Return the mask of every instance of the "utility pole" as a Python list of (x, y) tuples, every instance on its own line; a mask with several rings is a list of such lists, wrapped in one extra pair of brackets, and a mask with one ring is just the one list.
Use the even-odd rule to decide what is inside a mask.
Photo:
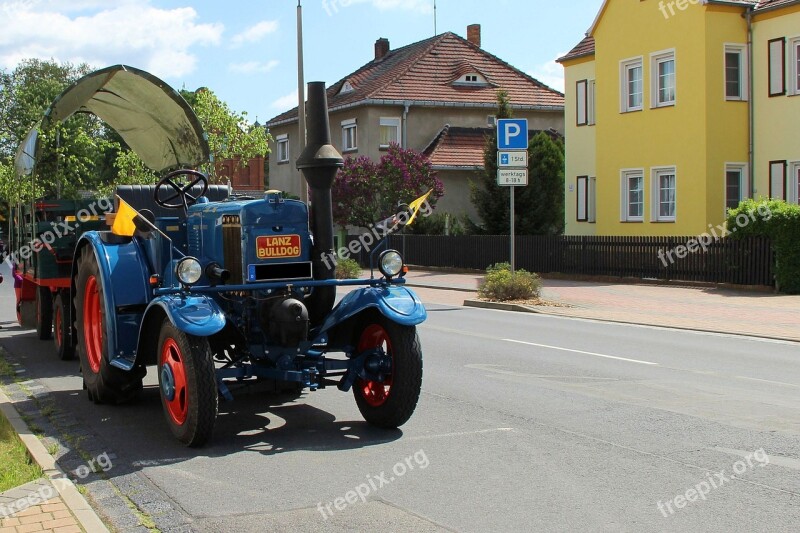
[[(298, 0), (297, 13), (297, 42), (298, 64), (298, 116), (299, 134), (297, 155), (301, 154), (304, 150), (306, 145), (306, 124), (305, 101), (304, 64), (303, 47), (303, 34), (302, 11), (301, 0)], [(302, 174), (302, 172), (298, 171), (298, 177), (300, 185), (300, 198), (304, 203), (308, 203), (308, 193), (307, 184)]]
[(438, 34), (437, 15), (437, 9), (436, 0), (433, 0), (434, 23), (434, 36)]

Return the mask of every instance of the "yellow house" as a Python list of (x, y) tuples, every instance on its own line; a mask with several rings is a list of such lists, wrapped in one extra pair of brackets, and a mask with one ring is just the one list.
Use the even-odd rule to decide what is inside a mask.
[(755, 59), (753, 73), (754, 93), (757, 97), (754, 102), (754, 132), (756, 180), (756, 196), (766, 196), (784, 199), (792, 203), (800, 203), (800, 145), (795, 134), (800, 116), (800, 0), (774, 0), (770, 2), (761, 2), (753, 14), (753, 55)]
[[(783, 38), (788, 58), (793, 47), (792, 27), (800, 33), (797, 15), (799, 0), (734, 1), (730, 0), (605, 0), (587, 36), (568, 54), (559, 60), (565, 68), (566, 94), (566, 234), (575, 235), (699, 235), (722, 224), (728, 207), (736, 206), (744, 198), (770, 195), (768, 163), (760, 168), (759, 145), (771, 146), (769, 161), (785, 162), (785, 177), (793, 171), (792, 138), (787, 135), (790, 107), (794, 107), (796, 117), (798, 101), (785, 97), (772, 100), (770, 107), (778, 122), (758, 118), (762, 102), (768, 99), (766, 89), (753, 82), (752, 57), (759, 63), (768, 53), (758, 54), (758, 45), (768, 46), (767, 34)], [(790, 60), (785, 58), (787, 86), (797, 82)], [(769, 131), (761, 141), (758, 129), (768, 130), (782, 121), (788, 125), (781, 132)], [(765, 42), (749, 46), (750, 35)], [(792, 188), (790, 180), (786, 177), (787, 199)], [(774, 147), (773, 137), (782, 140)]]

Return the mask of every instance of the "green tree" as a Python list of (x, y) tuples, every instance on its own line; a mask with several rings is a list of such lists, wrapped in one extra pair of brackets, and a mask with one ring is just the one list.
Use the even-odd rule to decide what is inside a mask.
[[(542, 131), (530, 140), (528, 148), (529, 168), (529, 185), (524, 187), (515, 187), (515, 233), (522, 235), (556, 235), (564, 232), (564, 144), (559, 140)], [(485, 234), (500, 235), (508, 234), (510, 227), (509, 187), (497, 185), (497, 142), (496, 131), (486, 138), (484, 150), (484, 170), (479, 174), (477, 182), (470, 182), (471, 200), (482, 220), (480, 228)], [(496, 115), (498, 119), (513, 117), (508, 92), (500, 90), (498, 94), (498, 107)]]
[(211, 181), (215, 183), (222, 181), (223, 176), (217, 176), (213, 163), (221, 160), (238, 158), (242, 166), (246, 165), (250, 159), (259, 156), (266, 156), (269, 152), (269, 142), (271, 138), (263, 127), (252, 127), (247, 120), (247, 113), (234, 111), (208, 88), (201, 88), (192, 93), (182, 92), (183, 96), (193, 108), (207, 134), (211, 158), (211, 164), (204, 169), (208, 174)]

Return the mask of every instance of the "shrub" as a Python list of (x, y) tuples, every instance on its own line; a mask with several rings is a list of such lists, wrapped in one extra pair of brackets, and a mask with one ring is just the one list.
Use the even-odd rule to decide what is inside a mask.
[(361, 273), (361, 268), (359, 264), (356, 260), (349, 258), (338, 258), (336, 266), (336, 279), (355, 279), (360, 277)]
[(800, 206), (777, 200), (765, 200), (745, 200), (735, 209), (729, 209), (727, 223), (728, 230), (736, 230), (731, 234), (731, 238), (743, 238), (751, 236), (765, 236), (770, 238), (775, 255), (775, 277), (778, 290), (791, 294), (800, 294), (800, 224)]
[(512, 273), (509, 263), (499, 263), (489, 267), (484, 280), (481, 284), (478, 293), (481, 298), (496, 301), (525, 300), (539, 297), (541, 289), (541, 278), (536, 274), (520, 269)]

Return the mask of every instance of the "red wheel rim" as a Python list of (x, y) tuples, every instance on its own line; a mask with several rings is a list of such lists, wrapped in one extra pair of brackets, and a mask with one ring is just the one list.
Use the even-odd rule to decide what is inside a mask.
[[(361, 380), (359, 379), (356, 385), (361, 395), (368, 404), (373, 407), (379, 407), (385, 403), (389, 397), (393, 381), (393, 375), (388, 375), (383, 382)], [(359, 341), (358, 348), (359, 353), (372, 349), (381, 348), (392, 358), (392, 368), (394, 368), (393, 352), (388, 334), (383, 327), (377, 324), (372, 324), (365, 329), (362, 333)]]
[(54, 327), (55, 325), (55, 337), (56, 345), (60, 348), (62, 344), (62, 315), (61, 306), (57, 305), (55, 308)]
[(183, 355), (177, 343), (172, 338), (168, 338), (164, 343), (161, 353), (160, 360), (162, 368), (162, 382), (165, 376), (172, 380), (173, 393), (171, 394), (172, 398), (165, 394), (165, 382), (161, 384), (162, 392), (162, 396), (165, 402), (170, 416), (176, 424), (181, 425), (186, 421), (188, 410), (188, 392), (186, 374)]
[(97, 280), (95, 276), (89, 276), (87, 280), (84, 292), (83, 313), (83, 323), (84, 341), (89, 365), (92, 371), (96, 374), (100, 372), (102, 353), (103, 333), (102, 322), (101, 305)]

